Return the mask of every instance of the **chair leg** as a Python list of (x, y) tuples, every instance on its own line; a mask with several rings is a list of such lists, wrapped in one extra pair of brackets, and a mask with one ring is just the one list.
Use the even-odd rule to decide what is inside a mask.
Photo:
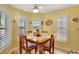
[(26, 49), (26, 55), (28, 53)]
[(37, 52), (37, 46), (35, 49), (35, 55)]
[(49, 50), (49, 54), (51, 54), (51, 50)]
[(49, 54), (51, 54), (51, 47), (49, 50)]
[(45, 55), (45, 51), (44, 49), (44, 53)]
[(20, 54), (22, 54), (22, 49), (20, 47)]
[(31, 51), (29, 51), (29, 54), (31, 54)]
[(54, 54), (54, 52), (51, 53)]
[(51, 54), (51, 51), (49, 51), (49, 54)]
[(54, 54), (54, 47), (52, 50), (52, 54)]
[(54, 50), (53, 49), (52, 54), (54, 54)]

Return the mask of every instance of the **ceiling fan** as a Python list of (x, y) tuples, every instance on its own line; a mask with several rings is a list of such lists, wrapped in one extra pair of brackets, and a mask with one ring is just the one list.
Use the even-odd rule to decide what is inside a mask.
[(33, 12), (34, 13), (39, 13), (41, 8), (42, 10), (43, 8), (43, 6), (42, 6), (38, 4), (39, 5), (35, 4), (34, 3)]

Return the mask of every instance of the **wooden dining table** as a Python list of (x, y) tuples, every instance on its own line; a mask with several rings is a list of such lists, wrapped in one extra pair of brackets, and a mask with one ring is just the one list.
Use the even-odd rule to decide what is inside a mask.
[(43, 52), (43, 45), (49, 41), (50, 40), (50, 36), (48, 35), (35, 36), (31, 35), (27, 35), (27, 38), (29, 42), (36, 44), (37, 50), (39, 53), (40, 54), (44, 53)]

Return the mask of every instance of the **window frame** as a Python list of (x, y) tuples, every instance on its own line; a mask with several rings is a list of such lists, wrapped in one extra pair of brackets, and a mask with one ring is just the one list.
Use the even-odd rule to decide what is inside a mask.
[[(19, 42), (19, 37), (20, 31), (18, 31), (24, 29), (25, 33), (22, 35), (26, 35), (27, 34), (26, 30), (27, 26), (27, 18), (25, 16), (18, 14), (17, 15), (17, 42)], [(19, 26), (20, 24), (21, 19), (19, 22), (20, 17), (21, 18), (24, 19), (25, 23), (24, 21), (24, 28), (23, 26)], [(20, 30), (20, 28), (21, 28), (21, 29)]]
[[(60, 41), (60, 42), (67, 42), (68, 41), (68, 15), (60, 15), (56, 17), (56, 31), (55, 31), (55, 34), (56, 34), (56, 41)], [(65, 38), (64, 39), (61, 39), (61, 37), (59, 39), (57, 38), (57, 32), (58, 32), (58, 29), (57, 26), (58, 24), (57, 24), (57, 21), (58, 19), (61, 19), (62, 22), (64, 22), (64, 21), (62, 21), (64, 19), (66, 20), (65, 26), (63, 27), (63, 23), (62, 23), (62, 25), (60, 25), (60, 27), (64, 28), (64, 29), (61, 30), (64, 30), (65, 29), (66, 31), (63, 32), (66, 32), (65, 35), (64, 34), (62, 38), (65, 36)], [(60, 35), (62, 36), (62, 33), (63, 31), (60, 31), (60, 29), (59, 29), (59, 32), (61, 32)], [(66, 28), (66, 29), (65, 28)]]
[[(6, 14), (8, 18), (8, 38), (7, 36), (8, 41), (6, 46), (1, 48), (0, 47), (0, 52), (1, 52), (8, 48), (11, 44), (11, 32), (12, 34), (11, 27), (12, 26), (11, 23), (12, 25), (10, 18), (11, 20), (10, 15), (10, 13), (5, 9), (0, 7), (0, 13), (1, 11), (5, 13), (6, 13)], [(9, 24), (10, 24), (10, 25), (9, 26)]]
[(32, 21), (32, 29), (34, 33), (35, 31), (37, 30), (33, 28), (33, 21), (37, 20), (40, 21), (39, 24), (40, 22), (39, 26), (39, 30), (41, 30), (41, 19), (39, 18), (33, 18)]

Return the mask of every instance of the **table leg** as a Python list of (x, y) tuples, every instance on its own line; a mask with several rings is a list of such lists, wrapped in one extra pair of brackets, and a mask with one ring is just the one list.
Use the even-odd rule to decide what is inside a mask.
[(39, 44), (38, 49), (39, 47), (39, 54), (43, 54), (43, 49), (42, 44)]

